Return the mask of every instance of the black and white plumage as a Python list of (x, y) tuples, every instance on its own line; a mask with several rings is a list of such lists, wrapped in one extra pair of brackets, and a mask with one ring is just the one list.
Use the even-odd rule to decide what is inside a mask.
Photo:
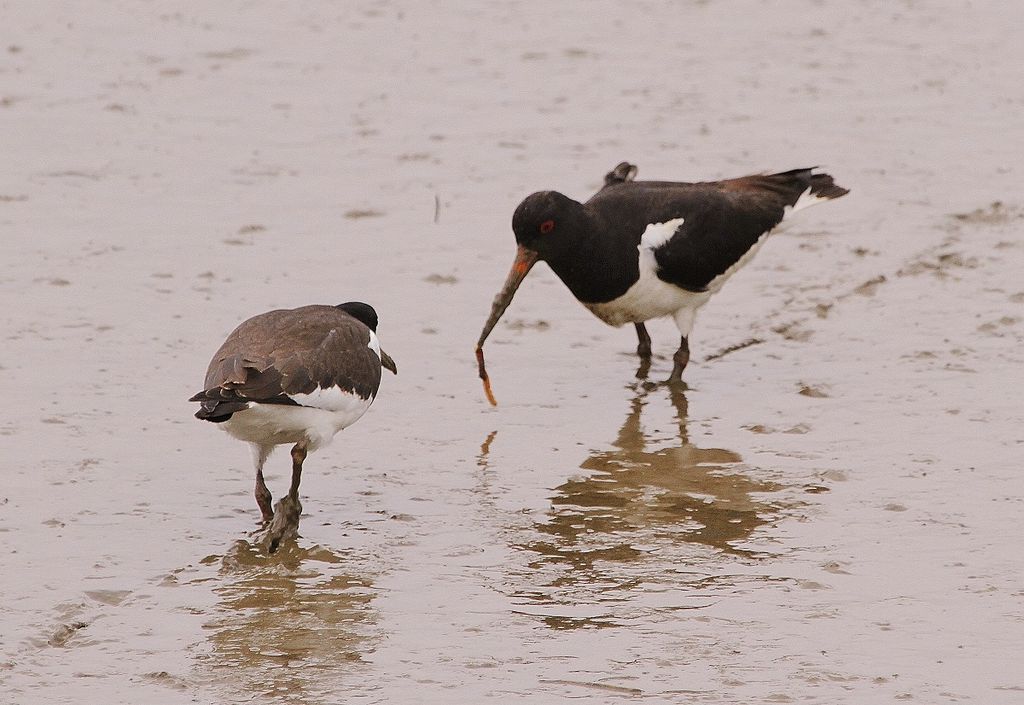
[(644, 359), (651, 357), (650, 339), (643, 322), (655, 318), (672, 316), (682, 336), (669, 381), (679, 381), (689, 358), (689, 337), (697, 312), (732, 274), (752, 258), (772, 230), (790, 214), (809, 205), (843, 196), (849, 191), (835, 184), (832, 177), (809, 168), (710, 182), (693, 183), (634, 180), (638, 168), (624, 161), (605, 177), (605, 185), (584, 204), (555, 191), (541, 191), (528, 196), (514, 212), (512, 223), (518, 247), (516, 259), (481, 334), (478, 349), (501, 316), (522, 280), (537, 261), (545, 261), (579, 301), (605, 323), (616, 326), (634, 322), (639, 340), (637, 352)]
[[(376, 333), (378, 318), (373, 308), (363, 302), (350, 302), (336, 306), (318, 305), (266, 312), (246, 320), (231, 333), (213, 357), (207, 371), (203, 390), (189, 399), (202, 405), (195, 417), (218, 424), (233, 437), (250, 443), (256, 471), (256, 499), (265, 522), (270, 522), (269, 545), (273, 551), (283, 537), (297, 529), (299, 512), (298, 489), (305, 455), (328, 444), (336, 433), (358, 420), (373, 402), (380, 384), (383, 367), (397, 374), (393, 360), (381, 349)], [(275, 446), (294, 443), (291, 453), (293, 464), (292, 483), (288, 496), (272, 511), (272, 497), (263, 480), (263, 466)]]

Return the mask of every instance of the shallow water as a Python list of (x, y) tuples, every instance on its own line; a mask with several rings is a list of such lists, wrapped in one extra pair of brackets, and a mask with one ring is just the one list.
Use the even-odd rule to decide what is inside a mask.
[[(8, 550), (0, 576), (0, 683), (10, 702), (622, 702), (1019, 702), (1024, 698), (1020, 526), (1022, 513), (1024, 266), (1018, 16), (1011, 3), (791, 3), (492, 3), (461, 9), (443, 3), (176, 4), (7, 8), (0, 74), (0, 215), (3, 309), (0, 528)], [(603, 327), (542, 266), (535, 269), (487, 344), (498, 408), (488, 407), (476, 376), (472, 345), (513, 256), (510, 213), (527, 192), (550, 187), (584, 198), (621, 159), (639, 163), (641, 178), (703, 179), (822, 163), (852, 194), (801, 214), (701, 312), (685, 392), (650, 384), (668, 374), (675, 333), (667, 321), (650, 326), (657, 357), (647, 379), (637, 379), (632, 330)], [(268, 308), (365, 298), (380, 311), (382, 344), (400, 365), (366, 417), (305, 463), (301, 538), (270, 558), (259, 552), (248, 449), (193, 417), (189, 398), (219, 342), (241, 319)], [(269, 460), (268, 484), (279, 496), (289, 480), (286, 453)]]

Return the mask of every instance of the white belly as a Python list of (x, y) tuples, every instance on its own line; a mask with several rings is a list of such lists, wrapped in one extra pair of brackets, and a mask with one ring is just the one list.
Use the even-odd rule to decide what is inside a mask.
[(694, 311), (708, 301), (710, 292), (690, 292), (658, 279), (652, 270), (648, 271), (641, 265), (640, 279), (621, 296), (609, 302), (596, 304), (584, 304), (590, 311), (607, 324), (617, 327), (631, 322), (635, 323), (666, 316), (674, 316), (681, 310), (690, 310)]
[(223, 425), (224, 430), (235, 438), (264, 446), (305, 442), (310, 452), (329, 443), (335, 434), (353, 423), (363, 415), (372, 403), (373, 397), (367, 399), (335, 390), (320, 390), (314, 395), (293, 395), (298, 403), (319, 403), (326, 408), (272, 404), (251, 403), (249, 408), (235, 413)]

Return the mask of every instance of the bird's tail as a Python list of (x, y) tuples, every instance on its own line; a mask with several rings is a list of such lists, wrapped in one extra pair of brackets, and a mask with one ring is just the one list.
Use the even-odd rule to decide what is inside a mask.
[(233, 413), (249, 408), (248, 402), (242, 401), (228, 401), (221, 399), (211, 398), (207, 391), (198, 393), (188, 400), (200, 403), (201, 407), (195, 414), (196, 418), (216, 423), (222, 423), (230, 419)]
[(789, 181), (798, 181), (803, 187), (802, 192), (809, 190), (808, 195), (820, 200), (826, 201), (850, 194), (850, 190), (838, 184), (831, 174), (819, 173), (814, 173), (815, 166), (807, 169), (793, 169), (772, 174), (770, 178), (777, 178)]
[(834, 179), (831, 175), (824, 173), (811, 173), (810, 180), (811, 194), (819, 198), (830, 199), (838, 198), (849, 193), (849, 189), (840, 186), (834, 183)]
[(791, 206), (794, 212), (823, 201), (838, 198), (847, 194), (850, 190), (835, 184), (833, 176), (826, 173), (814, 173), (815, 167), (790, 170), (771, 175), (767, 178), (775, 180), (786, 190), (793, 194)]

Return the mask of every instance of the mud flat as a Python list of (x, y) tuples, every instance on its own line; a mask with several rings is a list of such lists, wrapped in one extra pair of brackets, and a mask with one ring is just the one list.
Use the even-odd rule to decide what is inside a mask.
[[(0, 683), (11, 702), (538, 702), (945, 702), (1010, 703), (1020, 701), (1021, 566), (1024, 272), (1018, 12), (1012, 3), (790, 3), (494, 3), (462, 9), (450, 3), (159, 4), (22, 4), (7, 9), (0, 67), (0, 217), (3, 311), (0, 528), (7, 550), (0, 577)], [(706, 179), (821, 163), (853, 192), (845, 199), (801, 213), (701, 314), (685, 393), (636, 381), (632, 331), (603, 327), (543, 267), (532, 273), (488, 344), (488, 365), (501, 406), (491, 410), (478, 387), (472, 345), (513, 253), (509, 214), (524, 194), (545, 187), (584, 197), (623, 158), (639, 164), (641, 178)], [(193, 419), (189, 403), (212, 349), (239, 320), (270, 307), (367, 299), (381, 314), (380, 338), (402, 368), (363, 420), (311, 459), (303, 481), (302, 539), (269, 560), (248, 543), (256, 524), (249, 459), (234, 441)], [(284, 454), (268, 462), (270, 488), (280, 495), (288, 467)], [(670, 324), (651, 326), (656, 352), (670, 354), (675, 333)], [(655, 359), (651, 380), (669, 373), (665, 357)]]

